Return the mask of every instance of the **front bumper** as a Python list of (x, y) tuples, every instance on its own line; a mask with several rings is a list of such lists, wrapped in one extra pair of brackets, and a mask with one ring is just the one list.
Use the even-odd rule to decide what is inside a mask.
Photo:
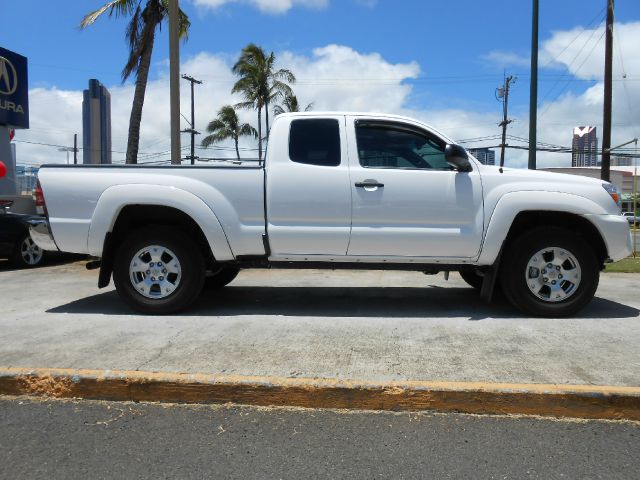
[(46, 251), (57, 251), (59, 250), (53, 238), (48, 220), (42, 217), (31, 217), (25, 220), (25, 221), (29, 228), (30, 235), (34, 242), (41, 248)]
[(631, 255), (633, 249), (632, 240), (632, 235), (630, 230), (628, 220), (620, 215), (583, 215), (597, 227), (606, 245), (608, 257), (613, 261), (618, 261)]

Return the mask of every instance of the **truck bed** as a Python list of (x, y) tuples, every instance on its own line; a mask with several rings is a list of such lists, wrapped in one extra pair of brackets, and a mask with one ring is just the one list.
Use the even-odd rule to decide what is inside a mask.
[[(144, 205), (153, 204), (155, 198), (148, 190), (155, 190), (160, 196), (185, 197), (185, 201), (202, 202), (213, 212), (223, 229), (228, 244), (233, 246), (233, 255), (261, 255), (265, 254), (262, 237), (265, 230), (264, 203), (264, 168), (253, 163), (232, 164), (227, 161), (224, 165), (200, 166), (182, 165), (160, 166), (138, 165), (43, 165), (39, 172), (39, 180), (45, 193), (51, 229), (58, 248), (62, 251), (100, 256), (102, 247), (101, 242), (91, 242), (91, 231), (101, 220), (95, 215), (97, 206), (103, 209), (114, 205), (119, 197), (129, 195), (128, 202), (137, 197), (136, 204)], [(143, 189), (146, 194), (136, 196)]]

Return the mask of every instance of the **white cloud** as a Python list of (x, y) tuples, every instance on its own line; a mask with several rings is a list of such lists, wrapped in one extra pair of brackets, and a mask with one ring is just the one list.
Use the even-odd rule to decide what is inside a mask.
[(211, 9), (216, 9), (228, 3), (245, 3), (253, 5), (261, 11), (272, 14), (281, 14), (285, 13), (296, 5), (319, 9), (325, 8), (328, 4), (328, 0), (192, 0), (196, 6)]
[[(421, 74), (416, 62), (393, 64), (377, 53), (361, 53), (347, 46), (329, 45), (314, 50), (310, 56), (285, 51), (277, 53), (279, 66), (290, 68), (299, 79), (294, 89), (302, 106), (314, 102), (314, 110), (380, 111), (403, 114), (423, 120), (454, 139), (466, 139), (498, 134), (499, 108), (492, 111), (479, 111), (474, 108), (417, 108), (411, 104), (413, 88), (409, 81)], [(601, 138), (603, 90), (601, 81), (597, 81), (580, 91), (562, 93), (563, 81), (544, 101), (539, 110), (538, 121), (538, 140), (557, 145), (570, 146), (572, 127), (579, 125), (596, 125)], [(81, 115), (82, 92), (50, 88), (31, 89), (30, 103), (32, 130), (17, 131), (16, 139), (71, 146), (74, 132), (82, 134)], [(616, 36), (619, 40), (628, 78), (623, 83), (619, 59), (615, 63), (613, 109), (613, 145), (619, 144), (640, 135), (640, 117), (635, 106), (640, 104), (640, 57), (634, 54), (634, 46), (640, 44), (640, 24), (616, 24)], [(182, 72), (203, 80), (204, 84), (196, 86), (196, 129), (204, 133), (206, 125), (222, 105), (240, 101), (229, 93), (235, 79), (231, 72), (232, 59), (227, 56), (202, 53), (182, 63)], [(160, 76), (149, 82), (143, 115), (140, 148), (140, 161), (169, 157), (169, 100), (166, 67), (163, 63)], [(133, 91), (133, 85), (111, 86), (113, 144), (113, 161), (123, 160)], [(65, 162), (66, 154), (54, 148), (21, 143), (17, 146), (19, 163)], [(566, 47), (566, 52), (574, 47), (569, 44), (575, 35), (558, 32), (543, 44), (544, 55), (551, 59)], [(518, 120), (509, 126), (509, 133), (524, 138), (528, 136), (528, 110), (518, 111), (514, 107), (510, 116)], [(570, 67), (576, 75), (591, 75), (597, 79), (601, 78), (602, 61), (595, 51), (580, 70), (575, 66)], [(570, 166), (570, 155), (539, 152), (539, 166)], [(527, 162), (527, 151), (508, 150), (506, 165), (524, 167)], [(182, 82), (182, 114), (189, 115), (189, 91), (187, 82)], [(241, 111), (242, 120), (256, 125), (256, 112)], [(209, 150), (199, 155), (232, 156), (234, 152)], [(558, 61), (569, 65), (579, 48), (573, 54), (558, 56)], [(539, 96), (541, 101), (551, 85), (540, 83)], [(255, 141), (243, 139), (243, 148), (255, 148)], [(482, 143), (486, 145), (497, 145), (499, 140)], [(183, 135), (183, 146), (187, 145), (188, 135)], [(144, 154), (164, 152), (151, 158)]]
[(501, 68), (511, 66), (530, 67), (530, 59), (528, 56), (524, 56), (511, 52), (507, 52), (495, 50), (481, 56), (483, 60)]

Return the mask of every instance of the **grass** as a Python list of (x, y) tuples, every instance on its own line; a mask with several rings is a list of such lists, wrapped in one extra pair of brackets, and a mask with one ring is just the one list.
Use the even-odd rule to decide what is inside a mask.
[(637, 253), (636, 257), (631, 256), (616, 262), (606, 265), (605, 272), (630, 273), (640, 273), (640, 253)]

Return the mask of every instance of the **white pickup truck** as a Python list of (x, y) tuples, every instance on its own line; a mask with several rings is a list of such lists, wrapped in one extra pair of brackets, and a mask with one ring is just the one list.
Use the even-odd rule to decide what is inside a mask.
[(201, 166), (45, 165), (39, 171), (40, 203), (46, 203), (47, 220), (33, 220), (30, 233), (42, 248), (87, 254), (100, 258), (87, 266), (100, 267), (99, 288), (108, 285), (112, 274), (118, 294), (134, 308), (147, 313), (166, 314), (186, 308), (197, 298), (206, 282), (216, 288), (228, 284), (242, 268), (335, 268), (413, 270), (428, 273), (457, 271), (488, 300), (497, 284), (514, 306), (531, 315), (556, 317), (572, 315), (593, 298), (604, 263), (630, 255), (631, 239), (627, 220), (621, 216), (616, 190), (611, 184), (589, 178), (544, 172), (484, 166), (440, 132), (420, 122), (391, 114), (315, 113), (280, 114), (274, 121), (264, 164)]

